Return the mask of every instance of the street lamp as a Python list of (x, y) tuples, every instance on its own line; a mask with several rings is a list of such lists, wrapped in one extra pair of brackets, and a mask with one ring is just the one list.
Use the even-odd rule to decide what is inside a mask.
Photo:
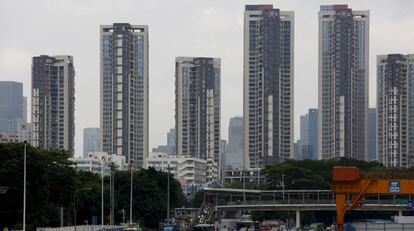
[(74, 206), (73, 204), (74, 208), (73, 207), (74, 211), (74, 230), (76, 231), (76, 224), (77, 226), (76, 221), (76, 201), (77, 193), (82, 192), (80, 191), (85, 191), (93, 189), (89, 187), (86, 188), (84, 188), (77, 190), (75, 190), (74, 195)]
[(115, 171), (118, 166), (111, 160), (111, 161), (108, 166), (109, 166), (110, 170), (110, 191), (111, 205), (110, 220), (110, 224), (111, 226), (114, 225), (114, 196), (115, 192), (114, 189)]
[(167, 223), (170, 224), (170, 217), (169, 219), (170, 213), (170, 181), (169, 177), (170, 179), (170, 174), (169, 163), (167, 163)]
[(104, 225), (104, 168), (105, 158), (103, 155), (101, 158), (101, 225), (102, 229)]
[(242, 171), (243, 183), (243, 201), (245, 205), (246, 203), (246, 186), (245, 182), (246, 174), (246, 169), (243, 168), (242, 170), (243, 172)]
[(27, 145), (27, 141), (24, 141), (24, 184), (23, 207), (23, 231), (25, 231), (26, 221), (26, 159)]
[(285, 181), (284, 177), (285, 179), (285, 174), (282, 174), (282, 179), (277, 182), (276, 183), (276, 187), (282, 187), (282, 198), (284, 201), (285, 197)]
[(130, 217), (129, 222), (131, 225), (133, 220), (132, 211), (133, 211), (132, 208), (133, 204), (132, 206), (133, 198), (133, 168), (132, 163), (133, 165), (133, 160), (130, 159), (129, 161), (130, 173)]

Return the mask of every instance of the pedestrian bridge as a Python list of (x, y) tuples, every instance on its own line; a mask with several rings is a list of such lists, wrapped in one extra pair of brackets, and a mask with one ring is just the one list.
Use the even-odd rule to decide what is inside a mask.
[[(257, 211), (305, 211), (309, 210), (313, 211), (317, 210), (326, 211), (336, 211), (335, 194), (330, 190), (257, 190), (222, 188), (204, 188), (204, 200), (213, 204), (216, 210), (223, 211), (238, 211), (242, 210)], [(400, 211), (413, 210), (408, 206), (408, 202), (414, 199), (414, 194), (395, 195), (377, 194), (367, 194), (362, 202), (360, 207), (355, 210), (374, 211), (378, 210), (385, 211)], [(349, 195), (347, 200), (352, 201)]]

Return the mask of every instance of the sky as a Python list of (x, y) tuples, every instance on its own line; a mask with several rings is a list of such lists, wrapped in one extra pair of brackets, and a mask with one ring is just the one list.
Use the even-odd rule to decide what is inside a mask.
[(295, 11), (294, 78), (294, 103), (295, 141), (299, 136), (299, 117), (309, 109), (317, 107), (318, 77), (318, 16), (319, 6), (325, 4), (348, 4), (353, 10), (370, 10), (370, 41), (369, 100), (371, 108), (376, 106), (376, 55), (392, 53), (414, 53), (414, 0), (350, 0), (346, 1), (290, 0), (267, 1), (245, 0), (65, 0), (0, 0), (0, 81), (18, 81), (24, 83), (24, 94), (30, 98), (31, 78), (31, 57), (41, 55), (73, 55), (76, 70), (75, 83), (75, 124), (76, 128), (75, 143), (76, 155), (82, 155), (83, 135), (83, 127), (99, 127), (99, 26), (119, 22), (149, 26), (149, 122), (150, 148), (166, 143), (166, 134), (169, 129), (174, 127), (175, 68), (174, 61), (176, 56), (200, 56), (221, 58), (221, 138), (227, 140), (229, 118), (242, 114), (243, 100), (243, 21), (244, 4), (273, 4), (277, 9)]

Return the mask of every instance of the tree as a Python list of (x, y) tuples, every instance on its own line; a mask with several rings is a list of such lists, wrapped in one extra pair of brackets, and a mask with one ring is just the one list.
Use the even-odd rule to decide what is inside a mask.
[[(27, 210), (26, 221), (28, 230), (32, 230), (36, 227), (45, 226), (59, 226), (59, 208), (64, 207), (68, 210), (74, 188), (75, 176), (75, 171), (68, 160), (68, 153), (64, 151), (50, 150), (42, 150), (28, 145), (27, 150), (27, 201), (26, 206)], [(22, 223), (23, 197), (23, 157), (24, 143), (14, 143), (12, 144), (0, 144), (0, 181), (2, 185), (10, 188), (5, 195), (0, 195), (2, 203), (0, 203), (0, 224), (7, 227), (13, 227), (14, 225)]]
[[(89, 222), (92, 216), (100, 217), (101, 205), (101, 176), (90, 172), (77, 172), (73, 167), (73, 163), (67, 160), (69, 156), (67, 152), (58, 150), (48, 150), (27, 146), (27, 199), (26, 230), (33, 230), (37, 227), (56, 227), (60, 225), (60, 208), (65, 209), (64, 225), (73, 225), (73, 199), (75, 191), (78, 191), (76, 203), (77, 213), (77, 223), (81, 225), (86, 218)], [(22, 219), (23, 195), (23, 157), (24, 143), (9, 143), (0, 145), (0, 185), (9, 187), (8, 193), (0, 196), (0, 228), (7, 227), (21, 227)], [(134, 221), (140, 221), (141, 225), (150, 228), (156, 228), (160, 222), (165, 220), (167, 208), (167, 174), (150, 168), (132, 172), (134, 176), (133, 189), (133, 210)], [(115, 175), (115, 223), (122, 223), (122, 208), (126, 213), (127, 222), (129, 220), (130, 172), (126, 171), (117, 171)], [(181, 207), (184, 203), (184, 197), (179, 183), (170, 174), (170, 208)], [(105, 216), (109, 216), (109, 177), (105, 177)], [(91, 190), (81, 190), (89, 187)]]

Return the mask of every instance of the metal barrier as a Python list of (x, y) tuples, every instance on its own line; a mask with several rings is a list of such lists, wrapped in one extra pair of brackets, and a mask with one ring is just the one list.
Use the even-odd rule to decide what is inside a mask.
[[(76, 226), (76, 231), (120, 231), (127, 227), (124, 226), (114, 226), (106, 225), (102, 227), (101, 225), (79, 225), (81, 226)], [(63, 227), (40, 227), (36, 228), (36, 231), (75, 231), (75, 226), (67, 226)]]

